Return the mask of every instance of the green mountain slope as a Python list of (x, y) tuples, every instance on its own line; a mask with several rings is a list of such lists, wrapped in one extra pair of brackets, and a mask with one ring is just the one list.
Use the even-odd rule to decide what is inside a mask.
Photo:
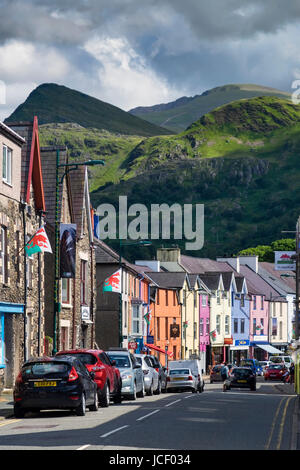
[(290, 99), (290, 94), (272, 88), (255, 85), (242, 85), (237, 84), (233, 85), (228, 85), (214, 88), (205, 92), (201, 95), (197, 95), (193, 97), (183, 97), (173, 102), (165, 104), (157, 105), (150, 107), (139, 107), (128, 111), (132, 114), (148, 121), (154, 124), (165, 127), (177, 133), (186, 129), (189, 125), (197, 120), (203, 115), (222, 105), (238, 100), (261, 96), (275, 96), (284, 99)]
[[(260, 97), (247, 100), (242, 100), (223, 106), (204, 116), (179, 135), (144, 138), (129, 152), (120, 167), (125, 171), (119, 183), (100, 187), (90, 195), (95, 207), (104, 202), (114, 203), (117, 209), (119, 195), (128, 195), (128, 204), (142, 203), (150, 210), (151, 203), (205, 204), (205, 246), (199, 253), (191, 252), (202, 256), (215, 256), (235, 253), (246, 247), (269, 243), (275, 239), (281, 239), (281, 230), (294, 230), (300, 207), (300, 107), (285, 100), (272, 97)], [(178, 243), (184, 251), (184, 241), (163, 240), (164, 245)]]
[(137, 117), (116, 107), (80, 92), (55, 84), (43, 84), (36, 88), (20, 106), (4, 122), (23, 121), (32, 120), (34, 115), (38, 116), (40, 124), (55, 123), (76, 123), (87, 128), (95, 128), (111, 132), (132, 135), (150, 136), (166, 134), (171, 134), (172, 132), (155, 125)]

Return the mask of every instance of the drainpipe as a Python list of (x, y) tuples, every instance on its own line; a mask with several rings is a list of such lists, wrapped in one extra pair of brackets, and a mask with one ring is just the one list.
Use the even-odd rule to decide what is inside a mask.
[[(27, 345), (27, 256), (25, 248), (24, 249), (24, 308), (23, 315), (24, 337), (24, 341), (23, 350), (24, 360), (25, 362), (28, 358)], [(23, 234), (24, 248), (25, 246), (27, 241), (26, 240), (26, 222), (25, 209), (27, 205), (23, 200), (20, 204), (21, 209), (22, 213), (23, 225)]]

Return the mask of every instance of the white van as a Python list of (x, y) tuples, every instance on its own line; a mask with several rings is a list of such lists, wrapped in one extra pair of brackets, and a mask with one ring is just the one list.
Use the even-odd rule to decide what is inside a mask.
[(171, 370), (181, 368), (189, 368), (192, 372), (192, 374), (196, 377), (198, 377), (198, 384), (197, 389), (199, 393), (203, 392), (204, 390), (204, 386), (205, 384), (202, 375), (201, 363), (199, 359), (186, 359), (188, 360), (183, 360), (169, 361), (168, 364), (168, 372)]
[(280, 363), (284, 362), (285, 366), (289, 368), (290, 367), (293, 360), (291, 356), (280, 355), (278, 356), (271, 356), (269, 357), (269, 361), (272, 363), (280, 364)]

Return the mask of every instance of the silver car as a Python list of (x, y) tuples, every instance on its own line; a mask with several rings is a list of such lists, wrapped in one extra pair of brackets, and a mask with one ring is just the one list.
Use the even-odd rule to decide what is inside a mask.
[(190, 390), (194, 393), (198, 392), (197, 391), (198, 381), (198, 377), (193, 375), (191, 369), (183, 368), (178, 368), (174, 369), (170, 369), (168, 374), (167, 381), (167, 391), (176, 390)]
[(159, 375), (153, 366), (151, 359), (149, 359), (148, 355), (140, 354), (135, 354), (136, 362), (141, 365), (144, 376), (145, 391), (147, 395), (159, 394), (161, 390), (159, 386)]

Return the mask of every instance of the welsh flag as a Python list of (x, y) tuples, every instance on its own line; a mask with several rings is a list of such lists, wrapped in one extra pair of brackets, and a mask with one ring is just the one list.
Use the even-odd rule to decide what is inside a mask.
[(41, 227), (31, 238), (27, 243), (25, 246), (25, 250), (28, 256), (30, 256), (35, 253), (43, 252), (47, 252), (52, 253), (52, 251), (50, 243), (44, 227)]
[(119, 269), (119, 270), (112, 274), (109, 278), (105, 279), (103, 287), (103, 292), (116, 292), (121, 293), (121, 269)]
[(144, 314), (144, 318), (147, 324), (150, 325), (151, 317), (151, 308), (148, 312), (146, 308), (145, 308), (146, 313)]
[(214, 330), (210, 332), (210, 337), (212, 341), (215, 341), (216, 339), (217, 333), (216, 335), (216, 330)]

